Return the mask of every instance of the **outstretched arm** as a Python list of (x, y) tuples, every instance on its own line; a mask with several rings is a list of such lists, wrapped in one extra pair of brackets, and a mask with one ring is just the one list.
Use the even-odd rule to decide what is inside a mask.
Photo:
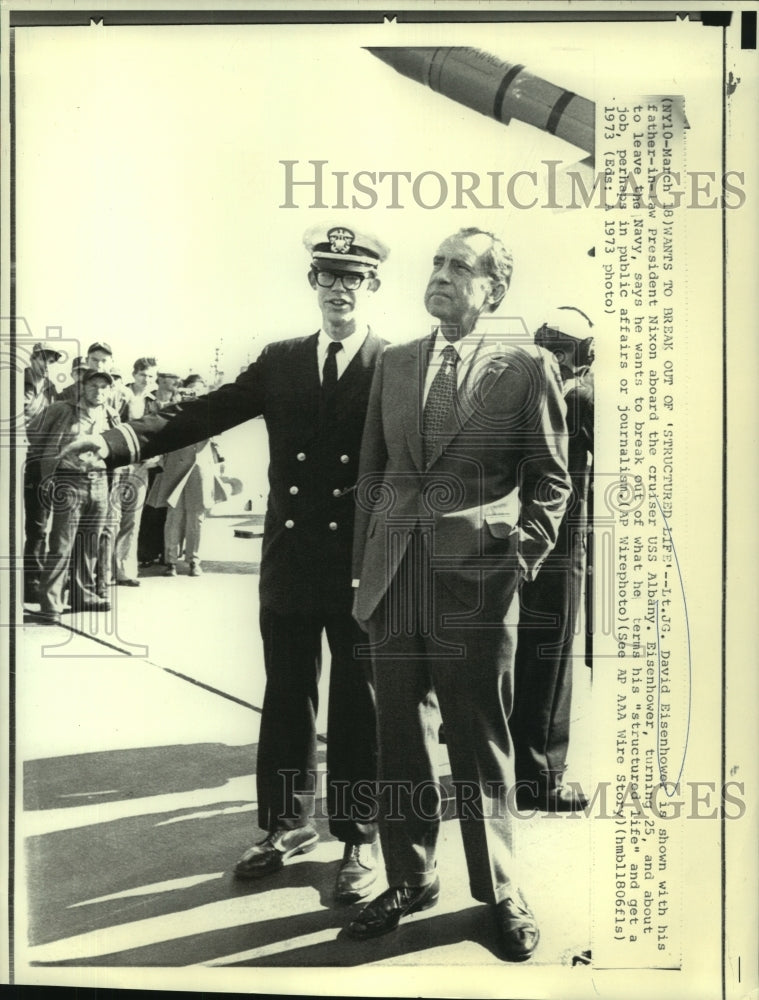
[(267, 349), (263, 350), (260, 358), (235, 380), (204, 396), (189, 401), (176, 403), (160, 411), (120, 425), (100, 435), (80, 435), (63, 450), (63, 455), (78, 455), (84, 464), (90, 461), (86, 456), (94, 454), (105, 459), (109, 468), (141, 461), (201, 441), (261, 414), (264, 407), (264, 385), (267, 362)]

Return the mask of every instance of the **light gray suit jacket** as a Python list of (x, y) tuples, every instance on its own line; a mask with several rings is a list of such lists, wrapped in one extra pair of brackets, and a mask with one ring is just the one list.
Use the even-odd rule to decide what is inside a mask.
[(372, 386), (360, 457), (352, 576), (360, 581), (354, 600), (354, 617), (365, 623), (377, 608), (406, 552), (410, 530), (426, 527), (432, 537), (432, 564), (450, 587), (486, 589), (491, 601), (510, 598), (520, 574), (531, 580), (553, 546), (570, 492), (565, 409), (558, 369), (551, 355), (536, 346), (513, 343), (493, 348), (485, 336), (473, 357), (451, 413), (426, 468), (423, 461), (422, 419), (425, 373), (434, 338), (428, 337), (408, 344), (388, 347), (379, 361)]

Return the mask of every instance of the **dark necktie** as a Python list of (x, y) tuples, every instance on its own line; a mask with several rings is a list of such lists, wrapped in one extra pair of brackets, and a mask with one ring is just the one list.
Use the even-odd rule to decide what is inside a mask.
[(423, 455), (425, 467), (429, 464), (437, 444), (437, 439), (445, 424), (455, 398), (457, 385), (456, 368), (459, 356), (455, 348), (449, 344), (442, 351), (444, 360), (431, 383), (423, 413), (422, 429), (423, 435)]
[(331, 395), (337, 384), (337, 366), (336, 355), (343, 348), (340, 342), (331, 341), (328, 347), (327, 356), (323, 366), (322, 393), (325, 398)]

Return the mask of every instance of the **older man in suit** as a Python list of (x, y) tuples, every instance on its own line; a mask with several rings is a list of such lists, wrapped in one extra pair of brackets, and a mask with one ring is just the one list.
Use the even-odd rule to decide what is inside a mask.
[(509, 726), (520, 581), (533, 578), (553, 545), (568, 496), (565, 409), (557, 370), (549, 355), (488, 317), (503, 301), (512, 274), (512, 258), (498, 237), (472, 227), (445, 239), (435, 254), (424, 303), (440, 324), (432, 336), (411, 344), (387, 348), (378, 366), (368, 409), (359, 474), (354, 565), (355, 615), (368, 631), (374, 668), (379, 730), (380, 825), (389, 889), (367, 905), (348, 927), (349, 935), (362, 939), (393, 931), (405, 915), (435, 905), (439, 892), (435, 852), (441, 814), (435, 763), (439, 716), (444, 724), (472, 895), (492, 907), (502, 953), (510, 960), (528, 959), (539, 941), (538, 926), (521, 892), (512, 843), (514, 760)]
[[(376, 878), (378, 859), (376, 822), (361, 795), (354, 802), (354, 789), (375, 779), (377, 733), (370, 664), (354, 659), (354, 646), (364, 638), (351, 615), (351, 551), (358, 456), (372, 376), (384, 343), (366, 326), (365, 309), (380, 283), (376, 272), (389, 251), (376, 237), (347, 225), (313, 226), (303, 238), (312, 260), (308, 278), (321, 312), (322, 328), (310, 336), (270, 344), (239, 378), (199, 399), (178, 403), (107, 433), (97, 447), (111, 465), (132, 463), (200, 441), (262, 414), (269, 433), (269, 495), (265, 521), (260, 578), (260, 619), (267, 679), (257, 763), (258, 821), (267, 836), (247, 850), (235, 868), (238, 878), (257, 878), (279, 870), (289, 857), (314, 849), (318, 838), (311, 821), (314, 805), (317, 761), (315, 720), (317, 714), (322, 635), (325, 631), (332, 655), (328, 712), (327, 785), (331, 832), (346, 845), (336, 884), (336, 900), (344, 904), (366, 896)], [(82, 452), (94, 444), (81, 440), (73, 448)]]

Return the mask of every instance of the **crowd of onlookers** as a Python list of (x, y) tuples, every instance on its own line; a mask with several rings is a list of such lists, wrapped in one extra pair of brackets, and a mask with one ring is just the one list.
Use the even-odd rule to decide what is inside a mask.
[(108, 470), (102, 458), (85, 467), (77, 457), (60, 456), (67, 443), (81, 433), (98, 434), (124, 421), (137, 421), (185, 398), (203, 395), (209, 390), (205, 380), (197, 373), (181, 378), (176, 368), (162, 368), (153, 356), (138, 357), (132, 366), (130, 380), (126, 382), (114, 364), (113, 349), (106, 342), (96, 342), (71, 364), (71, 383), (58, 392), (47, 368), (60, 362), (63, 355), (50, 344), (34, 344), (24, 376), (24, 413), (28, 446), (24, 472), (25, 543), (24, 550), (24, 603), (40, 606), (34, 614), (45, 622), (57, 623), (64, 611), (109, 611), (113, 586), (139, 587), (138, 567), (163, 564), (165, 576), (176, 576), (178, 561), (184, 556), (191, 576), (201, 575), (201, 527), (222, 462), (214, 441), (206, 441), (123, 468)]

